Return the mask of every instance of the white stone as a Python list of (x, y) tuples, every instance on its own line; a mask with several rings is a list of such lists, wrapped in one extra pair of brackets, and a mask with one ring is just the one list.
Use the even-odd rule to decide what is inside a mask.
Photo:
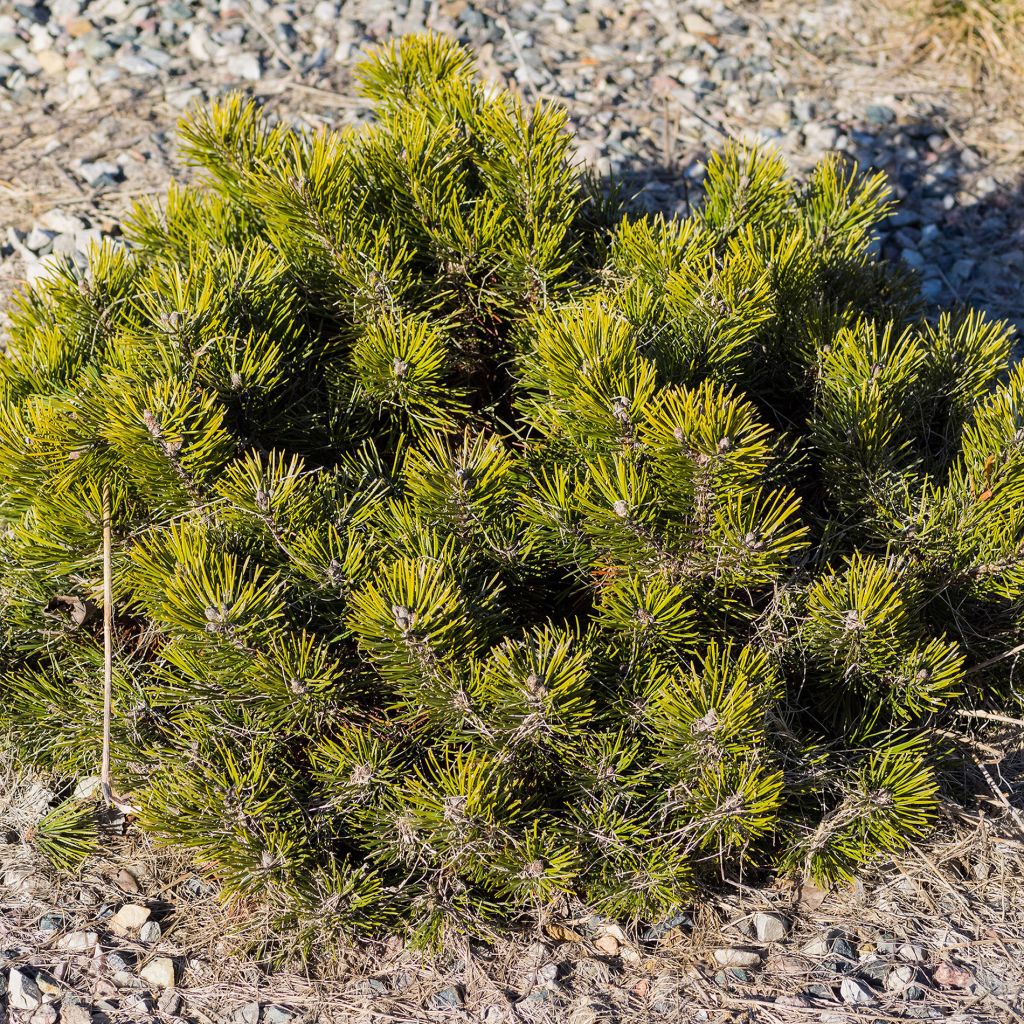
[(230, 74), (238, 78), (251, 81), (258, 81), (261, 77), (261, 70), (258, 55), (245, 53), (231, 55), (227, 62), (227, 69)]
[(763, 958), (762, 951), (741, 947), (733, 947), (714, 950), (714, 960), (723, 967), (750, 967), (759, 965)]
[(61, 1024), (92, 1024), (92, 1015), (86, 1008), (76, 1003), (65, 1003), (61, 1006), (60, 1015)]
[(770, 912), (760, 912), (755, 914), (753, 920), (754, 930), (758, 940), (762, 942), (775, 942), (782, 941), (789, 932), (789, 923), (786, 917), (782, 914)]
[(155, 989), (172, 989), (175, 985), (175, 970), (173, 961), (166, 957), (157, 957), (146, 964), (139, 973), (141, 979)]
[(194, 24), (188, 36), (187, 47), (190, 55), (194, 61), (201, 64), (210, 61), (216, 52), (216, 48), (205, 28), (202, 24)]
[(851, 978), (844, 978), (841, 983), (840, 992), (844, 1002), (851, 1004), (867, 1004), (875, 1002), (875, 997), (870, 988), (864, 983)]
[(88, 226), (81, 217), (77, 217), (58, 208), (48, 210), (39, 216), (39, 222), (44, 227), (59, 234), (78, 231)]
[(62, 949), (73, 952), (91, 952), (97, 948), (99, 941), (99, 935), (93, 931), (75, 931), (63, 936), (58, 942), (58, 946)]
[(123, 906), (109, 919), (108, 926), (110, 930), (116, 934), (124, 937), (136, 935), (141, 928), (150, 918), (151, 912), (148, 908), (133, 904)]
[(34, 1010), (42, 1003), (42, 994), (34, 979), (20, 970), (13, 967), (10, 972), (8, 997), (11, 1007), (22, 1010)]
[(718, 35), (717, 31), (713, 25), (705, 18), (699, 14), (692, 12), (684, 15), (682, 20), (685, 31), (693, 35)]
[(830, 947), (828, 941), (824, 938), (818, 937), (809, 941), (803, 946), (801, 951), (807, 956), (813, 958), (825, 957), (830, 951)]
[(915, 967), (908, 965), (902, 965), (894, 968), (890, 971), (886, 978), (885, 986), (888, 991), (896, 993), (901, 992), (914, 981), (917, 973)]
[(142, 942), (149, 944), (155, 943), (159, 941), (161, 937), (161, 929), (158, 923), (154, 921), (148, 921), (140, 928), (139, 937)]
[(56, 1024), (58, 1017), (58, 1011), (52, 1004), (44, 1004), (35, 1010), (29, 1018), (29, 1024)]

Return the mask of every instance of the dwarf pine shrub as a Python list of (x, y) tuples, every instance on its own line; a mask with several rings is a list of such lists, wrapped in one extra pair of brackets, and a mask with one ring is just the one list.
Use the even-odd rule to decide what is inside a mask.
[(71, 777), (96, 771), (102, 728), (101, 526), (106, 488), (114, 530), (114, 780), (153, 834), (194, 852), (230, 897), (265, 900), (309, 945), (326, 929), (362, 933), (398, 927), (429, 943), (581, 899), (603, 915), (657, 920), (709, 878), (764, 869), (843, 879), (874, 855), (902, 850), (928, 831), (937, 805), (942, 752), (935, 732), (952, 703), (1005, 693), (1024, 618), (1024, 369), (1009, 369), (1010, 330), (970, 312), (922, 318), (912, 278), (871, 255), (872, 226), (889, 210), (884, 183), (830, 158), (796, 182), (775, 155), (733, 144), (709, 162), (704, 204), (689, 218), (628, 217), (574, 166), (564, 110), (483, 88), (464, 49), (430, 36), (404, 38), (362, 64), (362, 92), (377, 103), (373, 124), (301, 135), (236, 95), (188, 118), (181, 128), (182, 150), (199, 174), (130, 216), (127, 247), (97, 247), (84, 274), (66, 264), (15, 302), (11, 343), (0, 365), (0, 573), (2, 717), (25, 759)]

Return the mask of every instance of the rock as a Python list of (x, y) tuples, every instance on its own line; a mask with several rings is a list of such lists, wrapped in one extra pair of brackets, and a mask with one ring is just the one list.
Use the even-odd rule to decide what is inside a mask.
[(136, 936), (141, 928), (149, 919), (151, 915), (149, 908), (135, 904), (125, 904), (108, 921), (108, 928), (117, 935), (124, 937)]
[(600, 936), (594, 941), (594, 945), (597, 950), (607, 955), (614, 956), (618, 955), (620, 948), (619, 940), (613, 935), (609, 934), (605, 934)]
[(901, 959), (910, 963), (924, 963), (926, 959), (926, 954), (923, 946), (913, 943), (904, 943), (899, 947), (898, 954)]
[(172, 990), (165, 990), (159, 997), (157, 1003), (157, 1008), (163, 1013), (169, 1016), (177, 1015), (181, 1009), (182, 1005), (182, 1000), (180, 995), (176, 992)]
[(26, 246), (35, 253), (48, 252), (53, 245), (53, 241), (56, 237), (56, 231), (49, 231), (42, 227), (35, 227), (29, 232), (29, 236), (25, 241)]
[(36, 1009), (29, 1018), (29, 1024), (56, 1024), (58, 1017), (58, 1010), (51, 1004), (44, 1004)]
[(64, 991), (64, 987), (51, 975), (44, 971), (38, 971), (35, 976), (35, 981), (37, 986), (40, 991), (45, 1002), (51, 1002), (60, 998)]
[(172, 989), (175, 984), (175, 966), (173, 960), (167, 957), (157, 957), (145, 964), (139, 973), (140, 978), (154, 989)]
[(36, 57), (42, 69), (43, 73), (56, 76), (65, 71), (66, 65), (65, 58), (55, 51), (51, 49), (45, 49), (36, 53)]
[(937, 966), (932, 975), (933, 982), (941, 988), (967, 988), (973, 980), (972, 975), (967, 970), (951, 964), (947, 960)]
[(867, 984), (852, 978), (844, 978), (840, 985), (840, 993), (844, 1002), (851, 1004), (867, 1004), (872, 1003), (877, 999)]
[(896, 120), (896, 113), (890, 106), (883, 104), (874, 104), (867, 107), (865, 113), (869, 122), (878, 125), (887, 125)]
[(731, 948), (716, 949), (713, 954), (715, 962), (724, 967), (752, 967), (760, 964), (763, 958), (763, 951), (744, 947), (729, 947)]
[(156, 921), (147, 921), (139, 931), (139, 937), (142, 942), (148, 944), (152, 944), (158, 942), (161, 937), (161, 927)]
[(717, 31), (714, 25), (698, 13), (692, 12), (683, 15), (682, 21), (684, 30), (691, 35), (698, 36), (712, 36), (717, 35)]
[(288, 1024), (294, 1018), (294, 1014), (286, 1008), (275, 1004), (265, 1007), (263, 1015), (263, 1020), (264, 1024)]
[(160, 68), (150, 60), (136, 54), (129, 54), (119, 56), (116, 62), (118, 67), (130, 75), (142, 77), (160, 74)]
[(776, 997), (774, 1001), (776, 1005), (795, 1008), (810, 1008), (812, 1004), (808, 998), (797, 993), (793, 994), (785, 993)]
[(682, 933), (683, 930), (691, 926), (693, 921), (692, 914), (686, 911), (679, 911), (650, 926), (643, 931), (641, 938), (646, 942), (656, 942), (673, 938)]
[(761, 912), (755, 914), (753, 920), (754, 930), (758, 941), (767, 943), (782, 941), (787, 935), (791, 924), (783, 914), (772, 912)]
[(106, 963), (109, 969), (116, 973), (126, 973), (131, 971), (135, 964), (135, 955), (129, 951), (116, 950), (109, 952), (106, 956)]
[(65, 926), (65, 920), (61, 915), (53, 914), (46, 914), (39, 921), (38, 928), (41, 933), (48, 935), (54, 934), (61, 931)]
[(92, 1024), (92, 1015), (86, 1008), (77, 1003), (63, 1003), (60, 1010), (60, 1024)]
[(86, 35), (94, 30), (94, 25), (88, 18), (82, 17), (71, 17), (65, 24), (65, 29), (71, 38), (76, 39)]
[(900, 965), (891, 969), (888, 973), (885, 980), (885, 987), (887, 991), (897, 993), (902, 993), (906, 987), (910, 985), (916, 978), (918, 973), (915, 967), (908, 965)]
[(251, 1002), (239, 1007), (235, 1010), (232, 1016), (232, 1020), (238, 1024), (259, 1024), (260, 1014), (260, 1004), (257, 1002)]
[(79, 165), (78, 173), (89, 186), (93, 188), (107, 187), (123, 180), (123, 172), (117, 164), (106, 161), (97, 161), (95, 162), (84, 162)]
[(11, 1008), (25, 1010), (35, 1010), (42, 1002), (43, 995), (34, 978), (17, 968), (11, 968), (8, 980), (8, 998)]
[(829, 941), (825, 938), (819, 937), (810, 940), (801, 948), (801, 952), (808, 957), (816, 959), (827, 956), (831, 951), (831, 947)]
[[(123, 891), (134, 894), (141, 894), (142, 889), (136, 876), (133, 872), (126, 868), (121, 868), (114, 879), (116, 885)], [(82, 239), (77, 236), (82, 236), (87, 229), (82, 229), (76, 236), (80, 242)], [(99, 236), (97, 231), (96, 237), (97, 241)], [(96, 231), (96, 229), (90, 229), (89, 230)]]
[(559, 973), (559, 968), (558, 964), (552, 962), (544, 965), (537, 970), (536, 975), (537, 984), (552, 985), (557, 981)]
[(234, 77), (250, 81), (259, 81), (262, 75), (259, 56), (249, 53), (239, 53), (231, 56), (227, 62), (228, 72)]
[(460, 1008), (463, 1004), (463, 996), (461, 988), (457, 986), (450, 986), (431, 995), (427, 1002), (427, 1009), (436, 1010), (447, 1010)]

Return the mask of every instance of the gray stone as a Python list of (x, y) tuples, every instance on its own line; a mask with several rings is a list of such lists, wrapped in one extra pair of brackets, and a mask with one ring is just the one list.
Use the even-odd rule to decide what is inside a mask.
[(745, 947), (730, 947), (715, 950), (713, 955), (715, 962), (724, 967), (749, 967), (759, 965), (763, 958), (763, 951)]
[(117, 972), (130, 972), (135, 964), (135, 955), (129, 951), (116, 950), (111, 952), (106, 955), (106, 963), (110, 970)]
[(463, 1006), (463, 996), (461, 988), (457, 986), (449, 986), (429, 996), (427, 1008), (433, 1010), (442, 1010), (457, 1009)]
[(106, 187), (123, 180), (123, 172), (117, 164), (107, 161), (97, 161), (95, 162), (84, 162), (79, 165), (78, 172), (84, 181), (94, 188)]
[(235, 1010), (232, 1016), (232, 1020), (237, 1024), (259, 1024), (260, 1016), (260, 1004), (257, 1002), (251, 1002), (239, 1007)]
[(57, 1024), (58, 1014), (56, 1007), (51, 1004), (44, 1004), (36, 1009), (28, 1019), (30, 1024)]
[(143, 77), (148, 76), (159, 75), (161, 69), (151, 61), (137, 54), (123, 54), (118, 57), (116, 63), (120, 69), (131, 75)]
[(869, 123), (881, 125), (887, 125), (896, 120), (896, 113), (890, 106), (883, 104), (874, 104), (868, 106), (865, 112)]
[(788, 919), (782, 914), (774, 912), (759, 912), (754, 915), (753, 920), (754, 931), (758, 940), (765, 943), (782, 941), (787, 936), (790, 926)]
[(181, 1009), (182, 1005), (182, 999), (180, 995), (173, 990), (164, 990), (157, 999), (157, 1007), (161, 1012), (170, 1016), (177, 1015)]
[(295, 1016), (293, 1012), (286, 1008), (275, 1004), (265, 1007), (263, 1015), (263, 1020), (264, 1024), (288, 1024)]
[(143, 924), (139, 931), (139, 938), (143, 943), (152, 944), (158, 942), (161, 937), (161, 926), (156, 922), (151, 920)]

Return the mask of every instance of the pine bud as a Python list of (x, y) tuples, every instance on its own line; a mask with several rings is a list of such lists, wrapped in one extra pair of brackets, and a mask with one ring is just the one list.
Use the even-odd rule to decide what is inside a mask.
[(442, 804), (445, 821), (462, 822), (466, 821), (466, 809), (468, 801), (466, 797), (462, 795), (450, 795), (443, 798)]
[(142, 413), (143, 422), (152, 436), (159, 437), (161, 433), (161, 426), (159, 421), (155, 415), (150, 410), (146, 409)]
[(329, 583), (336, 587), (340, 587), (345, 583), (346, 579), (343, 565), (336, 559), (332, 558), (327, 568), (327, 575)]
[(545, 864), (542, 860), (536, 859), (525, 865), (521, 873), (521, 877), (525, 879), (537, 879), (543, 877)]
[(255, 492), (255, 500), (257, 508), (261, 513), (265, 514), (269, 512), (270, 508), (270, 501), (269, 494), (261, 487)]
[(615, 501), (612, 507), (617, 516), (624, 519), (628, 518), (630, 514), (630, 510), (626, 501), (620, 499)]
[(405, 631), (411, 629), (415, 620), (414, 614), (407, 607), (396, 605), (391, 608), (396, 624), (401, 630)]
[(614, 416), (620, 423), (627, 424), (630, 422), (629, 409), (630, 402), (627, 396), (617, 396), (612, 399), (611, 406), (611, 410)]
[(864, 630), (865, 624), (859, 613), (856, 609), (850, 609), (845, 612), (842, 619), (843, 628), (851, 632)]
[(405, 376), (409, 368), (409, 364), (400, 358), (396, 356), (393, 362), (393, 372), (395, 377), (401, 379)]
[(727, 436), (720, 439), (717, 446), (719, 452), (725, 453), (731, 451), (733, 448), (733, 441)]

